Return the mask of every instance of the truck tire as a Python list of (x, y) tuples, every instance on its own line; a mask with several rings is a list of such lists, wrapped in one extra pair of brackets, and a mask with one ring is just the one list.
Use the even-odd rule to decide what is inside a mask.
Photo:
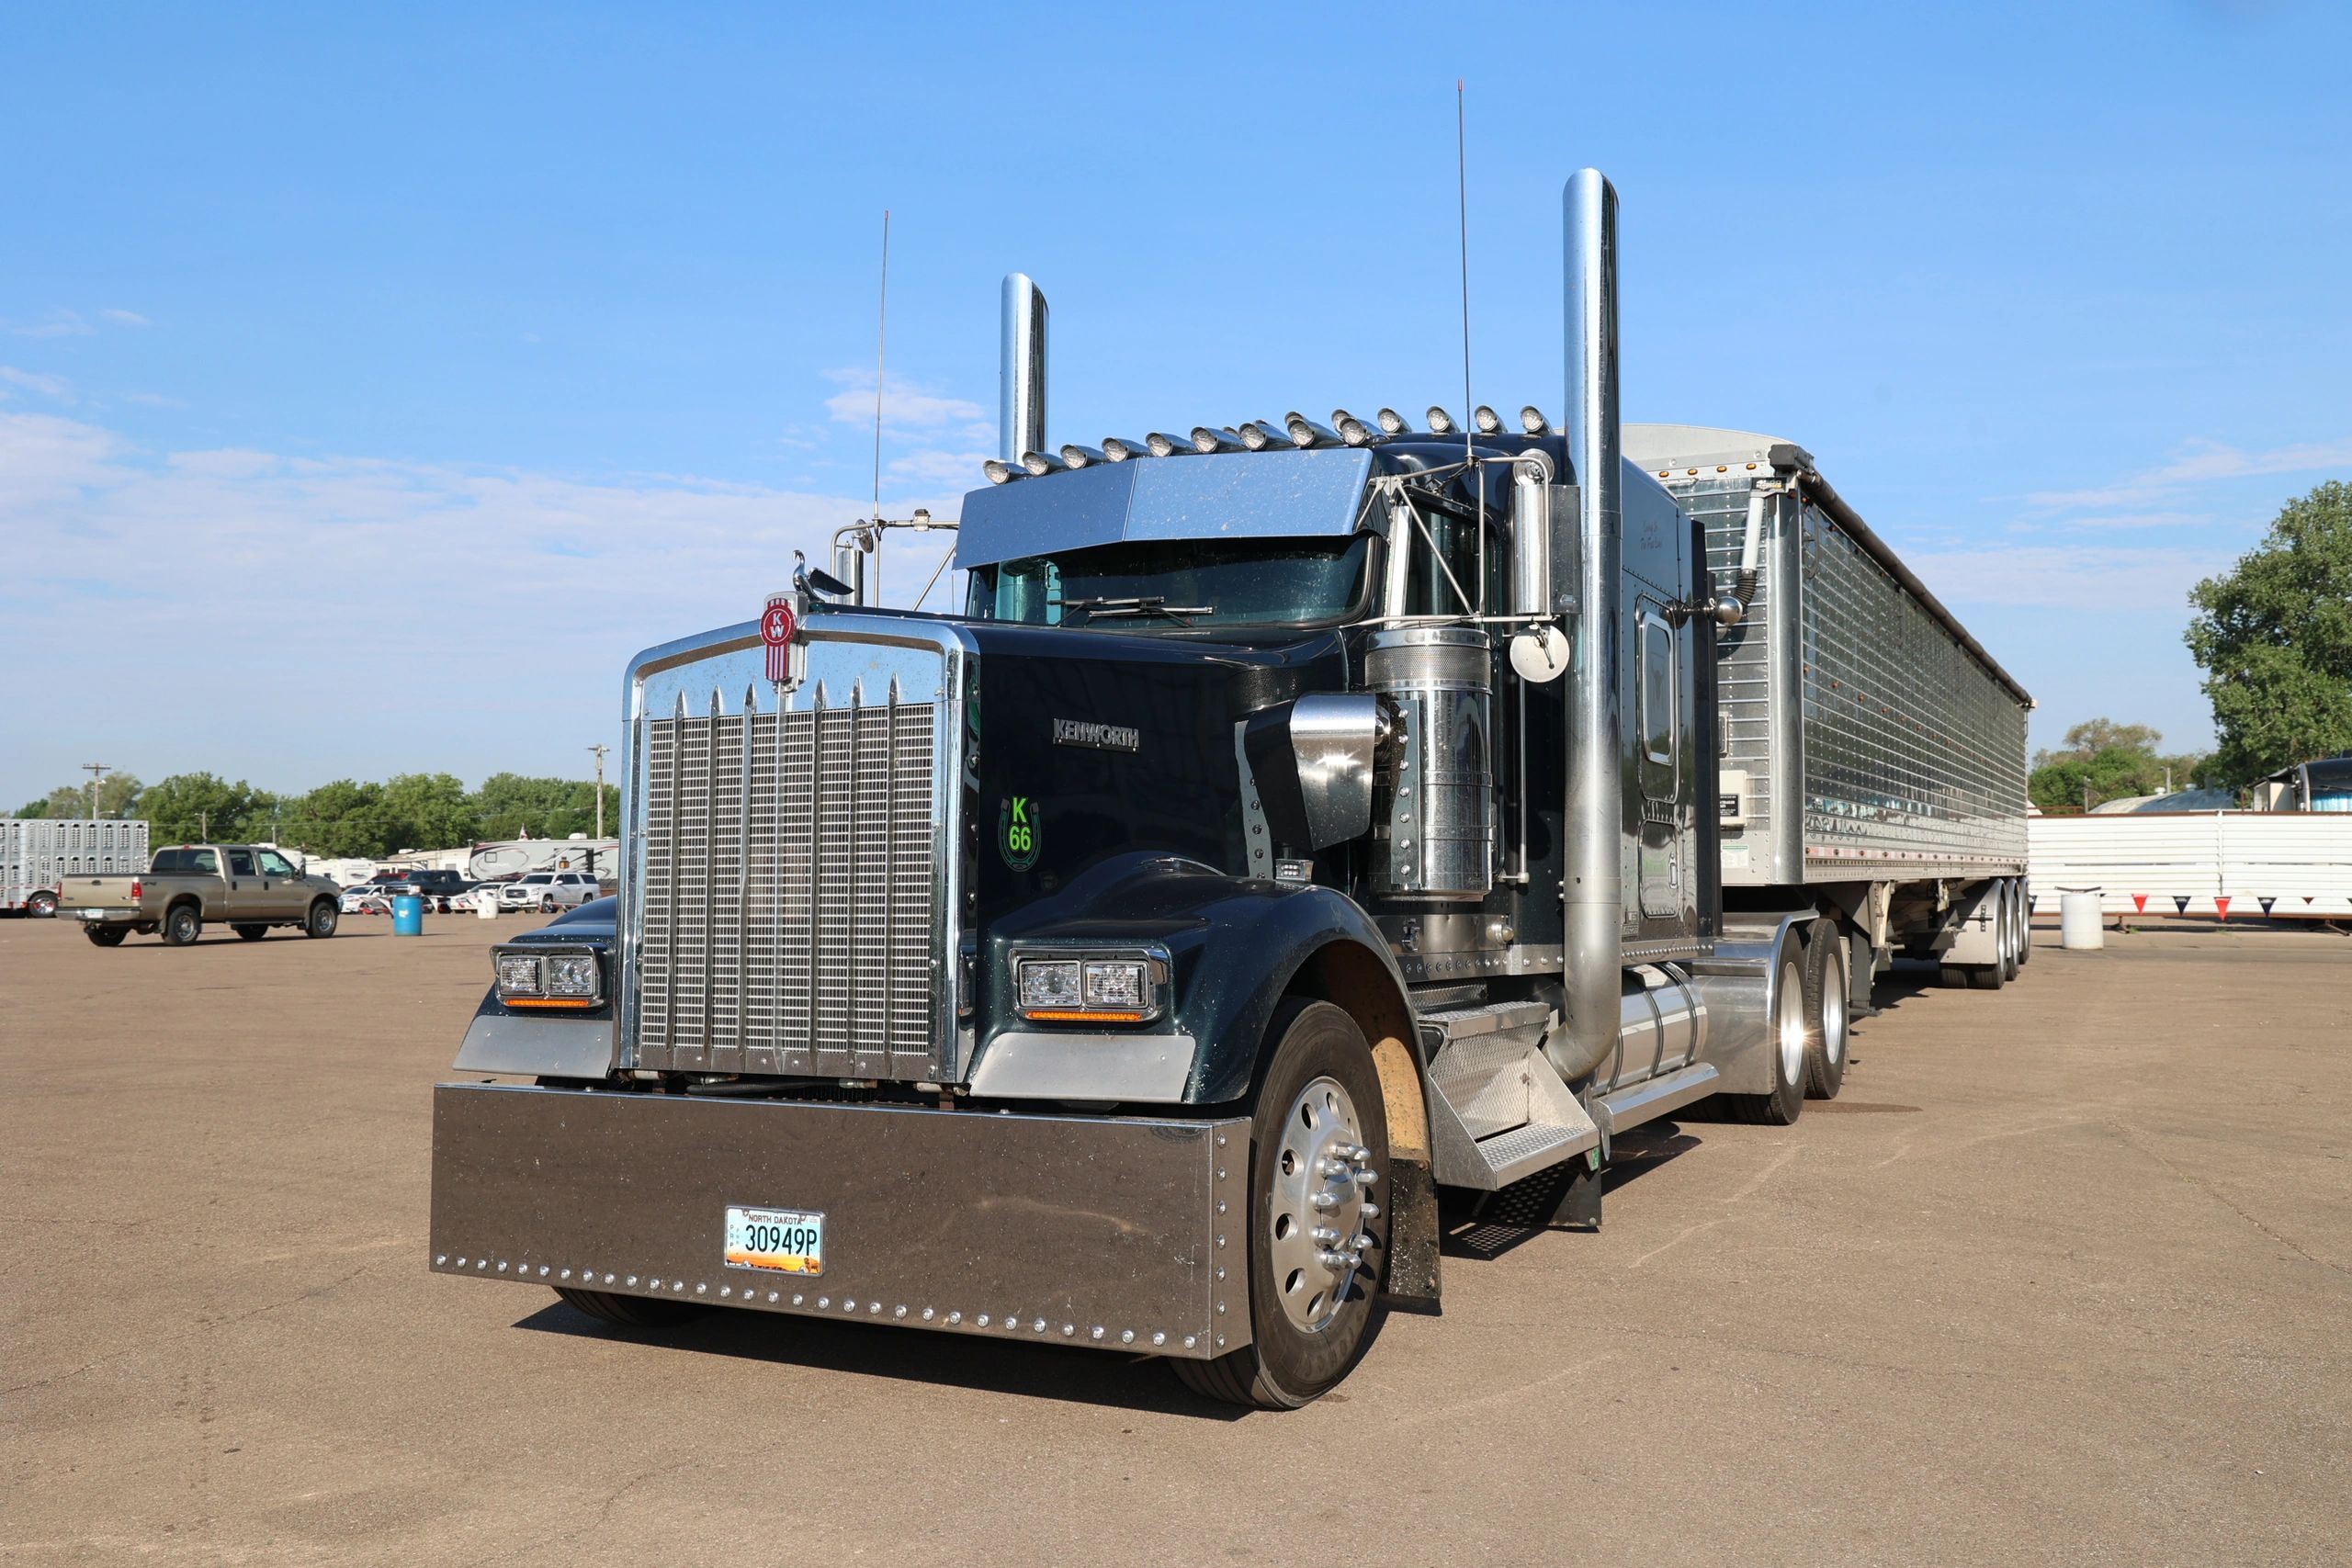
[(550, 914), (555, 913), (558, 906), (552, 895), (543, 895), (539, 900), (538, 907), (540, 912), (544, 914)]
[(57, 894), (48, 890), (39, 890), (30, 895), (26, 901), (26, 914), (32, 918), (54, 918), (57, 908)]
[(2025, 939), (2025, 924), (2018, 884), (2011, 879), (2002, 883), (2005, 940), (2003, 964), (2005, 979), (2012, 981), (2018, 979), (2022, 964), (2021, 953)]
[(2027, 880), (2019, 877), (2016, 883), (2018, 915), (2018, 961), (2020, 969), (2030, 961), (2031, 948), (2031, 899)]
[(1834, 919), (1815, 921), (1805, 948), (1804, 991), (1807, 1034), (1804, 1089), (1808, 1099), (1833, 1100), (1839, 1093), (1846, 1066), (1850, 994), (1846, 932)]
[(1752, 1095), (1727, 1095), (1721, 1097), (1736, 1119), (1756, 1124), (1781, 1126), (1792, 1125), (1801, 1115), (1805, 1096), (1806, 1056), (1808, 1035), (1804, 955), (1784, 953), (1775, 997), (1773, 1022), (1766, 1043), (1775, 1087), (1768, 1093)]
[(124, 927), (90, 925), (84, 928), (84, 933), (93, 944), (107, 948), (119, 947), (130, 932)]
[[(1246, 1224), (1251, 1345), (1213, 1359), (1174, 1359), (1174, 1373), (1189, 1389), (1211, 1400), (1264, 1409), (1292, 1409), (1309, 1403), (1342, 1381), (1359, 1356), (1374, 1321), (1389, 1218), (1369, 1194), (1384, 1189), (1390, 1166), (1382, 1089), (1362, 1031), (1345, 1011), (1330, 1003), (1293, 998), (1285, 1002), (1269, 1029), (1280, 1037), (1254, 1105), (1250, 1148), (1250, 1196)], [(1315, 1205), (1324, 1195), (1337, 1201), (1327, 1210)], [(1340, 1234), (1317, 1239), (1317, 1228)]]
[(701, 1314), (707, 1308), (687, 1302), (643, 1298), (559, 1286), (553, 1290), (562, 1301), (586, 1315), (615, 1325), (634, 1328), (662, 1327), (678, 1324)]
[(322, 897), (313, 901), (307, 913), (303, 927), (304, 935), (311, 938), (325, 938), (334, 936), (339, 921), (338, 903), (333, 898)]
[(198, 907), (191, 903), (184, 903), (174, 907), (166, 912), (161, 931), (162, 942), (167, 945), (183, 946), (191, 944), (198, 941), (203, 923)]
[(266, 924), (234, 923), (232, 928), (239, 939), (249, 942), (261, 940), (266, 937), (269, 929)]

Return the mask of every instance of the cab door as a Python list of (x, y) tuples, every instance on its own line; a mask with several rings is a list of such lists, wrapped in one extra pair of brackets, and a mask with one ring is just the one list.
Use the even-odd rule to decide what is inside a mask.
[(245, 848), (226, 848), (221, 851), (224, 890), (222, 913), (217, 916), (207, 911), (207, 919), (223, 919), (232, 921), (255, 919), (266, 910), (267, 901), (253, 850)]
[(261, 849), (254, 852), (260, 878), (260, 900), (269, 918), (293, 918), (304, 914), (309, 889), (291, 863), (275, 851)]

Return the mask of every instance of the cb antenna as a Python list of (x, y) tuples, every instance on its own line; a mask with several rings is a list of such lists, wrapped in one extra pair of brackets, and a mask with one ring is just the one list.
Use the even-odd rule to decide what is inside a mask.
[[(884, 381), (887, 344), (887, 281), (890, 212), (886, 209), (883, 215), (880, 278), (878, 295), (876, 395), (874, 435), (872, 518), (878, 525), (881, 515), (879, 494), (884, 406)], [(876, 603), (880, 603), (880, 532), (877, 526), (874, 536), (876, 591)]]
[(1474, 402), (1471, 390), (1470, 294), (1468, 262), (1466, 201), (1466, 132), (1464, 80), (1457, 77), (1457, 176), (1461, 269), (1463, 353), (1465, 402), (1463, 424), (1466, 463), (1473, 461)]

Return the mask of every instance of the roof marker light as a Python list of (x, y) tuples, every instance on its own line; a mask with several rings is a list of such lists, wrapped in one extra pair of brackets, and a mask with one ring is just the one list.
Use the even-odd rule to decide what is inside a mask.
[(1146, 440), (1150, 456), (1164, 457), (1175, 455), (1191, 455), (1193, 446), (1188, 437), (1155, 431), (1148, 434)]
[(1379, 438), (1378, 434), (1370, 426), (1351, 415), (1340, 420), (1338, 426), (1340, 435), (1349, 447), (1368, 446)]
[(1446, 435), (1456, 433), (1457, 427), (1448, 412), (1441, 406), (1431, 405), (1426, 413), (1428, 430), (1434, 434)]
[(1005, 484), (1018, 478), (1027, 477), (1025, 471), (997, 458), (988, 458), (982, 465), (984, 473), (991, 484)]
[(1523, 432), (1532, 436), (1540, 436), (1547, 434), (1548, 423), (1541, 411), (1532, 405), (1526, 405), (1519, 412)]
[(1380, 428), (1386, 434), (1393, 435), (1403, 434), (1408, 427), (1408, 423), (1402, 415), (1391, 408), (1382, 407), (1375, 416)]
[(1107, 461), (1114, 463), (1126, 461), (1147, 454), (1148, 449), (1143, 442), (1114, 437), (1105, 439), (1101, 446)]
[(1021, 459), (1022, 466), (1033, 476), (1041, 477), (1053, 472), (1065, 470), (1066, 466), (1059, 458), (1049, 454), (1033, 451), (1023, 454)]
[(1276, 446), (1286, 439), (1286, 434), (1277, 434), (1279, 427), (1269, 422), (1248, 422), (1239, 426), (1238, 433), (1245, 449), (1252, 452), (1262, 451)]
[(1479, 434), (1491, 434), (1498, 433), (1501, 428), (1501, 419), (1491, 407), (1480, 405), (1475, 410), (1474, 418)]
[(1060, 454), (1064, 464), (1072, 470), (1102, 463), (1108, 460), (1102, 449), (1073, 443), (1061, 446)]
[(1295, 411), (1286, 415), (1284, 423), (1286, 433), (1293, 445), (1302, 449), (1340, 445), (1340, 438), (1336, 431), (1306, 418), (1302, 413)]
[(1246, 449), (1242, 436), (1237, 431), (1203, 425), (1193, 428), (1190, 434), (1195, 452), (1204, 455), (1224, 452), (1235, 452)]

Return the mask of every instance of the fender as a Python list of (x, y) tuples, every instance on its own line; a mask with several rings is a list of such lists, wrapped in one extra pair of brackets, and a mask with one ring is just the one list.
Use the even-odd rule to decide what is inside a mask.
[[(1193, 1048), (1178, 1100), (1186, 1104), (1227, 1105), (1247, 1098), (1261, 1068), (1267, 1023), (1294, 982), (1390, 1028), (1366, 1028), (1367, 1040), (1401, 1036), (1418, 1073), (1420, 1053), (1402, 976), (1377, 926), (1351, 898), (1333, 888), (1234, 876), (1200, 862), (1168, 855), (1136, 854), (1107, 858), (1059, 891), (993, 923), (990, 934), (991, 1024), (974, 1058), (974, 1089), (983, 1092), (990, 1051), (1006, 1036), (1026, 1037), (1010, 995), (1012, 950), (1035, 944), (1145, 945), (1164, 950), (1172, 966), (1170, 1003), (1155, 1031), (1090, 1038), (1146, 1040), (1150, 1032), (1188, 1036)], [(1074, 1083), (1067, 1094), (1087, 1099), (1084, 1089)]]

